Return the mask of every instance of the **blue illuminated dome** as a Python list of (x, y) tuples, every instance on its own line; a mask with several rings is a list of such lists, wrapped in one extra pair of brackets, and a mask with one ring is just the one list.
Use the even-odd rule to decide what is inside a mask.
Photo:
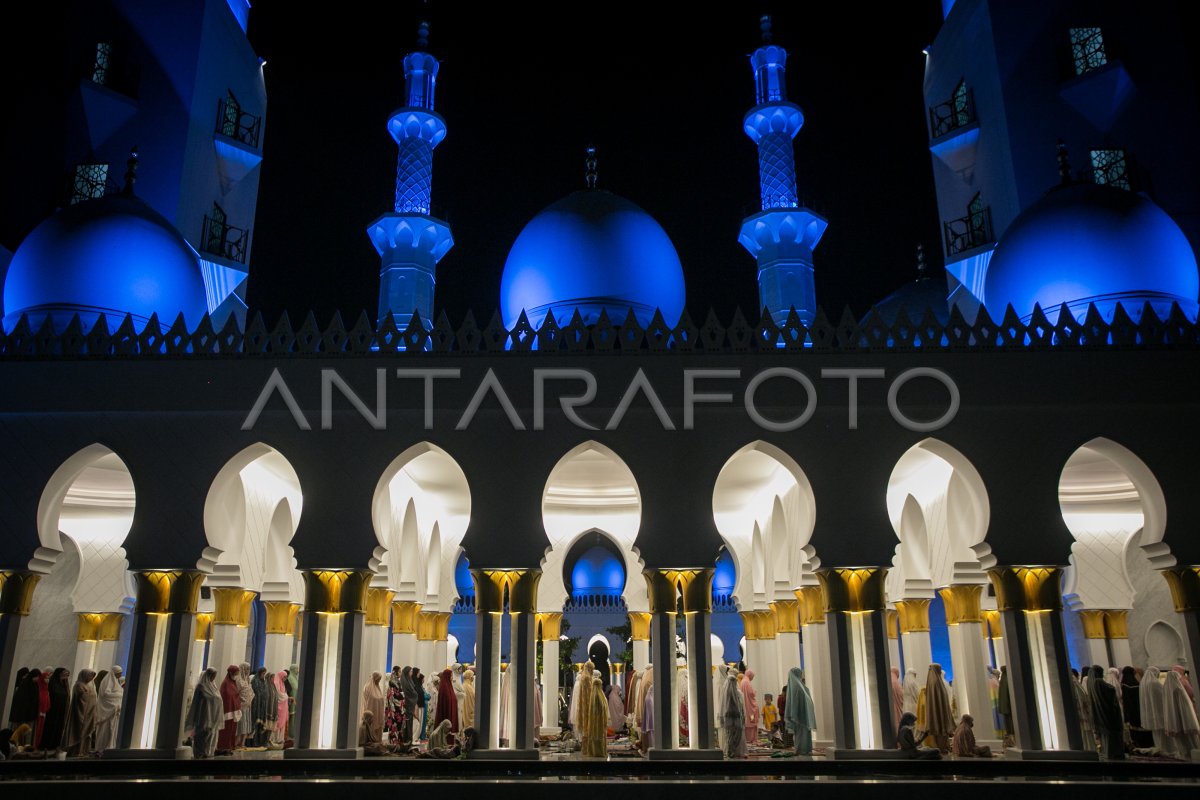
[(679, 258), (667, 234), (649, 214), (630, 201), (609, 192), (593, 189), (577, 191), (546, 208), (525, 226), (508, 255), (501, 283), (501, 304), (505, 325), (512, 327), (523, 309), (536, 329), (551, 311), (558, 324), (566, 326), (577, 307), (585, 324), (595, 323), (603, 309), (613, 324), (621, 324), (632, 307), (639, 324), (647, 327), (657, 307), (668, 325), (675, 325), (685, 306), (685, 283)]
[(60, 332), (77, 313), (87, 330), (101, 313), (107, 315), (110, 330), (114, 330), (129, 313), (139, 331), (155, 312), (165, 328), (182, 312), (188, 324), (194, 326), (207, 311), (206, 296), (196, 253), (168, 221), (132, 194), (117, 194), (68, 206), (43, 222), (30, 233), (14, 253), (4, 285), (4, 327), (10, 331), (24, 313), (35, 331), (48, 317)]
[(1196, 317), (1200, 281), (1195, 254), (1182, 231), (1164, 211), (1144, 196), (1110, 186), (1081, 183), (1055, 189), (1018, 216), (998, 243), (988, 267), (983, 296), (989, 312), (998, 320), (1009, 303), (1023, 320), (1028, 320), (1036, 303), (1056, 322), (1058, 307), (1065, 302), (1077, 318), (1085, 316), (1088, 304), (1093, 302), (1106, 319), (1110, 319), (1118, 301), (1135, 320), (1149, 301), (1158, 315), (1165, 316), (1175, 301), (1190, 318)]
[(612, 551), (597, 544), (585, 551), (576, 562), (571, 573), (571, 589), (573, 595), (603, 594), (608, 595), (618, 595), (623, 591), (625, 584), (625, 571), (623, 563)]

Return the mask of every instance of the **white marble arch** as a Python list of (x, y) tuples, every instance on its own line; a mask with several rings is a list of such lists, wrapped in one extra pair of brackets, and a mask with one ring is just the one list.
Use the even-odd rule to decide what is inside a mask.
[(649, 607), (643, 571), (644, 563), (634, 543), (640, 527), (642, 505), (638, 486), (631, 470), (615, 452), (597, 442), (589, 440), (571, 449), (556, 464), (547, 478), (542, 499), (543, 524), (550, 543), (541, 562), (542, 575), (538, 590), (538, 610), (549, 612), (561, 611), (568, 596), (563, 576), (565, 560), (573, 545), (581, 537), (597, 531), (613, 543), (622, 556), (626, 577), (622, 596), (629, 611), (647, 611)]
[(465, 474), (455, 459), (445, 450), (429, 442), (421, 442), (407, 449), (393, 460), (378, 479), (372, 501), (372, 522), (379, 543), (370, 564), (377, 576), (375, 583), (393, 590), (396, 600), (421, 602), (425, 611), (451, 612), (457, 597), (453, 575), (471, 514), (471, 495)]

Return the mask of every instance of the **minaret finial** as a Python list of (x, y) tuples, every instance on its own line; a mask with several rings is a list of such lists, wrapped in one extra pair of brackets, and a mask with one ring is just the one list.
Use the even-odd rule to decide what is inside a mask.
[(1058, 165), (1058, 169), (1061, 181), (1061, 185), (1069, 185), (1073, 182), (1067, 146), (1063, 140), (1059, 139), (1056, 144), (1056, 156)]
[(138, 149), (136, 145), (131, 148), (129, 157), (127, 161), (127, 170), (124, 176), (124, 185), (121, 193), (127, 195), (134, 195), (134, 185), (136, 181), (136, 173), (138, 165)]
[(918, 280), (925, 278), (927, 274), (927, 266), (924, 246), (923, 243), (917, 243), (917, 266)]
[(760, 26), (762, 41), (763, 44), (770, 44), (772, 41), (772, 19), (771, 15), (762, 15), (760, 18)]
[(429, 23), (423, 20), (418, 23), (417, 44), (417, 48), (423, 50), (428, 46), (429, 28)]
[(597, 188), (597, 164), (596, 149), (594, 145), (588, 145), (585, 158), (586, 174), (585, 178), (587, 188), (593, 190)]

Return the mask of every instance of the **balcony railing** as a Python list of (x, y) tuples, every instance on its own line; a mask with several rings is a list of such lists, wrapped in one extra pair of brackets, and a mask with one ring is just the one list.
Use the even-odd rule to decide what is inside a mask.
[(957, 219), (944, 222), (945, 249), (948, 257), (991, 243), (994, 239), (989, 207)]
[(89, 164), (77, 166), (76, 170), (66, 179), (66, 197), (67, 205), (72, 205), (92, 199), (96, 199), (119, 192), (121, 188), (120, 184), (109, 177), (107, 164)]
[(246, 255), (251, 231), (229, 225), (223, 220), (205, 215), (201, 240), (201, 250), (207, 253), (215, 255), (230, 261), (245, 263)]
[(976, 112), (973, 100), (973, 92), (968, 88), (963, 94), (955, 96), (945, 102), (928, 109), (931, 134), (932, 139), (939, 138), (976, 121)]
[(258, 149), (261, 124), (261, 117), (242, 110), (238, 105), (224, 98), (218, 102), (215, 132), (224, 136), (237, 140), (254, 149)]

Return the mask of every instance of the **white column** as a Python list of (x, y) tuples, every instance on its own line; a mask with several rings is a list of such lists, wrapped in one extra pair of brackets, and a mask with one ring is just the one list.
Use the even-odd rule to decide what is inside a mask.
[(645, 669), (650, 663), (649, 646), (649, 640), (634, 639), (632, 642), (633, 660), (634, 669), (641, 671)]
[(1108, 640), (1109, 645), (1112, 655), (1112, 659), (1115, 663), (1111, 665), (1118, 668), (1132, 665), (1132, 654), (1128, 638), (1114, 638)]
[(891, 665), (899, 668), (902, 677), (905, 671), (901, 666), (902, 663), (901, 658), (900, 641), (898, 636), (889, 635), (888, 642), (889, 652), (889, 656), (891, 660)]
[(433, 664), (432, 669), (439, 673), (452, 664), (449, 658), (449, 650), (448, 639), (438, 639), (433, 642), (432, 653)]
[(777, 686), (765, 690), (777, 698), (780, 689), (786, 684), (790, 670), (801, 666), (800, 647), (800, 637), (798, 632), (785, 631), (777, 634), (778, 665), (779, 665)]
[(559, 642), (558, 638), (542, 641), (543, 652), (542, 693), (542, 706), (543, 714), (541, 734), (552, 735), (560, 732), (558, 716), (559, 670)]
[(72, 684), (82, 670), (86, 669), (95, 670), (97, 643), (96, 641), (77, 641), (75, 650), (74, 663), (72, 669), (71, 675)]
[(1102, 638), (1088, 638), (1083, 641), (1085, 641), (1087, 656), (1089, 660), (1086, 666), (1099, 665), (1106, 668), (1110, 666), (1106, 640)]
[(954, 679), (953, 683), (959, 714), (970, 713), (976, 721), (976, 736), (981, 744), (998, 747), (1000, 743), (992, 743), (989, 733), (992, 729), (988, 722), (993, 718), (987, 670), (989, 666), (979, 645), (982, 641), (981, 624), (977, 622), (961, 622), (949, 627)]
[(806, 682), (813, 697), (817, 727), (814, 744), (821, 746), (827, 746), (832, 743), (834, 734), (833, 701), (827, 629), (825, 624), (809, 623), (803, 627), (803, 641)]
[(245, 659), (247, 629), (234, 624), (214, 624), (213, 628), (212, 643), (210, 647), (209, 665), (217, 669), (219, 678), (223, 680), (227, 668), (231, 665), (240, 665)]
[(755, 678), (752, 683), (755, 689), (760, 708), (763, 703), (762, 696), (767, 693), (777, 694), (780, 685), (779, 668), (779, 662), (780, 658), (778, 642), (775, 634), (772, 638), (764, 639), (758, 642), (759, 648), (759, 658), (757, 663), (748, 665), (755, 673)]
[(408, 633), (393, 633), (392, 660), (392, 666), (412, 666), (416, 659), (416, 638), (414, 634)]
[(116, 659), (117, 641), (111, 640), (101, 640), (97, 644), (94, 662), (101, 669), (106, 669), (110, 670), (115, 664), (123, 667), (126, 665), (119, 665)]
[(921, 631), (909, 631), (901, 634), (901, 638), (906, 669), (912, 669), (916, 670), (919, 680), (924, 680), (924, 676), (928, 673), (928, 668), (932, 661), (930, 635), (928, 630)]

